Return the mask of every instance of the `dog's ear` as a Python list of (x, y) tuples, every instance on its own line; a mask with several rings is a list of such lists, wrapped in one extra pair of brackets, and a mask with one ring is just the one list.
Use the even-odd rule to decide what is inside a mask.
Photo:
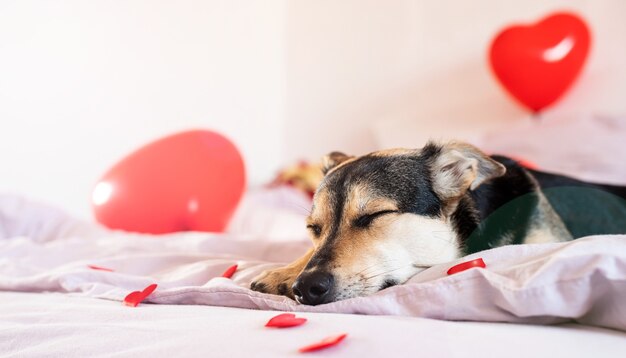
[(322, 171), (325, 176), (328, 172), (332, 169), (347, 160), (353, 158), (353, 157), (340, 152), (335, 151), (328, 154), (322, 158)]
[(499, 177), (505, 174), (506, 168), (501, 164), (492, 159), (477, 148), (469, 144), (458, 142), (450, 142), (440, 146), (440, 150), (434, 161), (432, 168), (433, 187), (436, 193), (444, 200), (448, 200), (459, 198), (469, 190), (474, 190), (484, 182), (494, 178)]

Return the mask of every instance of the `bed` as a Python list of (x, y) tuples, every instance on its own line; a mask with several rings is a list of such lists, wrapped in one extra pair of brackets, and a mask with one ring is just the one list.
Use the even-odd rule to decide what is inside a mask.
[[(298, 348), (331, 336), (348, 333), (344, 341), (314, 355), (374, 357), (387, 355), (401, 357), (430, 356), (556, 357), (621, 356), (626, 347), (626, 235), (591, 236), (565, 243), (507, 246), (488, 250), (425, 270), (403, 285), (392, 287), (368, 297), (356, 298), (313, 307), (300, 305), (285, 297), (249, 291), (249, 283), (259, 272), (292, 261), (310, 247), (303, 221), (311, 202), (308, 196), (285, 186), (248, 191), (224, 234), (187, 233), (153, 236), (114, 231), (70, 217), (60, 210), (15, 195), (0, 195), (0, 356), (16, 357), (129, 356), (275, 357), (299, 355)], [(584, 117), (568, 120), (554, 120), (542, 125), (528, 124), (492, 133), (474, 141), (485, 150), (528, 160), (539, 166), (585, 179), (620, 184), (626, 183), (623, 161), (622, 137), (626, 134), (624, 118)], [(269, 319), (282, 312), (291, 312), (308, 320), (303, 326), (281, 329), (263, 327)], [(135, 308), (121, 304), (128, 293), (137, 291), (156, 283), (158, 288)], [(446, 271), (454, 264), (481, 257), (488, 267), (447, 275)], [(416, 137), (403, 127), (399, 133), (378, 132), (379, 147), (395, 147), (390, 138)], [(222, 277), (224, 272), (237, 265), (231, 278)], [(583, 149), (575, 143), (591, 143)]]
[[(142, 235), (110, 230), (66, 216), (62, 211), (15, 196), (0, 196), (0, 356), (196, 356), (225, 357), (242, 356), (267, 357), (296, 356), (300, 347), (343, 332), (349, 334), (340, 344), (314, 354), (332, 356), (465, 356), (469, 355), (494, 356), (615, 356), (626, 349), (626, 236), (612, 235), (583, 238), (570, 243), (510, 246), (482, 252), (458, 261), (481, 257), (487, 264), (487, 269), (473, 269), (449, 276), (444, 272), (456, 262), (435, 266), (414, 277), (407, 284), (387, 289), (369, 297), (357, 298), (314, 307), (298, 305), (288, 298), (249, 291), (250, 280), (263, 270), (293, 260), (310, 245), (300, 224), (304, 214), (301, 209), (308, 198), (286, 188), (249, 192), (229, 229), (225, 234), (185, 233), (158, 236)], [(309, 320), (302, 326), (280, 330), (263, 327), (270, 318), (282, 312), (292, 312)], [(122, 305), (125, 295), (157, 282), (158, 288), (135, 308)], [(231, 278), (221, 277), (224, 270), (236, 264), (238, 269)]]
[(576, 324), (541, 326), (499, 323), (455, 322), (414, 317), (315, 313), (305, 314), (309, 320), (306, 325), (290, 329), (270, 330), (262, 325), (277, 312), (272, 311), (190, 305), (145, 304), (133, 309), (120, 306), (119, 302), (55, 293), (28, 293), (2, 292), (0, 296), (0, 350), (2, 357), (97, 357), (132, 356), (155, 357), (292, 357), (298, 355), (297, 349), (325, 336), (345, 332), (349, 334), (342, 344), (314, 355), (334, 357), (378, 357), (382, 356), (405, 357), (465, 357), (470, 356), (493, 357), (562, 357), (619, 356), (626, 347), (626, 335), (621, 332)]

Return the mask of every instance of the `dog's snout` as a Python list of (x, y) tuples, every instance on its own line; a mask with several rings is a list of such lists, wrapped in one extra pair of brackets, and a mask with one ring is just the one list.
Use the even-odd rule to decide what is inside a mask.
[(314, 271), (306, 273), (302, 273), (295, 282), (292, 288), (295, 296), (300, 303), (310, 305), (316, 305), (329, 302), (331, 293), (334, 283), (334, 278), (332, 274), (321, 271)]

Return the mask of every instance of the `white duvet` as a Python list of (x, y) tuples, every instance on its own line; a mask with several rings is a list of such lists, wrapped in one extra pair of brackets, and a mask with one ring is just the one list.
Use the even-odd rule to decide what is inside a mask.
[[(452, 262), (433, 267), (417, 275), (406, 284), (390, 288), (368, 297), (356, 298), (314, 307), (299, 305), (288, 298), (254, 292), (248, 289), (251, 279), (264, 270), (293, 260), (304, 252), (310, 244), (304, 239), (277, 242), (235, 235), (218, 235), (193, 233), (159, 236), (137, 235), (110, 231), (70, 219), (52, 209), (31, 205), (17, 198), (3, 197), (0, 201), (0, 290), (35, 292), (52, 291), (120, 301), (130, 292), (156, 282), (159, 288), (146, 300), (153, 303), (192, 304), (292, 311), (403, 315), (453, 320), (553, 323), (573, 320), (582, 323), (626, 331), (626, 236), (599, 236), (583, 238), (569, 243), (508, 246), (483, 252)], [(451, 265), (481, 256), (487, 264), (486, 269), (473, 269), (449, 276), (445, 273)], [(235, 263), (240, 266), (232, 279), (219, 277), (224, 270)], [(93, 270), (88, 265), (110, 268), (113, 272)]]

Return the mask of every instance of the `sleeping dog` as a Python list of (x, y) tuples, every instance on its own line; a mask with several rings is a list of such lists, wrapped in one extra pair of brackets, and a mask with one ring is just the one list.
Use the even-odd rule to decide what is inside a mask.
[(376, 152), (356, 158), (335, 151), (324, 158), (324, 177), (314, 196), (313, 206), (306, 223), (314, 245), (304, 256), (285, 267), (264, 272), (252, 281), (251, 288), (257, 291), (288, 296), (301, 304), (316, 305), (369, 294), (405, 282), (415, 274), (434, 265), (451, 261), (471, 253), (508, 244), (559, 242), (591, 234), (626, 233), (626, 187), (592, 184), (565, 177), (527, 169), (507, 157), (488, 156), (475, 147), (464, 143), (453, 142), (444, 144), (430, 143), (418, 150), (399, 149)]

